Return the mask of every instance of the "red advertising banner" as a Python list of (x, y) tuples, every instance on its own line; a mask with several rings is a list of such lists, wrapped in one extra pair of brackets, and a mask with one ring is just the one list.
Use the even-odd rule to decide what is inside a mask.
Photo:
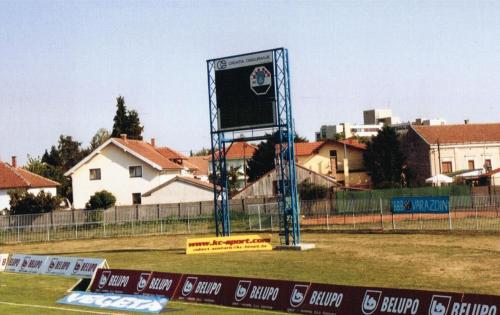
[(144, 294), (164, 296), (170, 299), (174, 296), (174, 294), (181, 282), (182, 274), (171, 273), (157, 272), (153, 272), (147, 285), (144, 290)]
[(184, 301), (224, 305), (224, 298), (226, 290), (225, 290), (229, 283), (229, 277), (200, 275), (191, 275), (183, 275), (179, 286), (174, 296), (174, 299)]
[(118, 269), (98, 269), (91, 285), (91, 292), (102, 293), (135, 294), (142, 294), (150, 280), (152, 273), (151, 271), (141, 271)]
[(290, 303), (300, 303), (304, 298), (310, 283), (298, 283), (287, 281), (244, 278), (230, 278), (230, 285), (225, 287), (232, 289), (225, 296), (225, 305), (231, 306), (255, 308), (271, 310), (286, 310)]
[(90, 288), (90, 292), (101, 293), (111, 293), (135, 295), (139, 294), (164, 296), (168, 298), (172, 298), (180, 282), (182, 275), (180, 274), (158, 272), (117, 269), (98, 269)]
[(299, 284), (295, 285), (290, 295), (290, 300), (285, 311), (292, 313), (299, 313), (325, 315), (344, 314), (351, 314), (352, 306), (350, 303), (349, 299), (352, 287), (312, 283), (307, 285)]
[(399, 289), (361, 287), (275, 280), (189, 274), (185, 275), (169, 273), (112, 269), (99, 269), (91, 286), (91, 292), (160, 295), (174, 300), (230, 306), (263, 309), (296, 313), (320, 315), (386, 315), (390, 314), (413, 315), (497, 315), (500, 308), (500, 296)]

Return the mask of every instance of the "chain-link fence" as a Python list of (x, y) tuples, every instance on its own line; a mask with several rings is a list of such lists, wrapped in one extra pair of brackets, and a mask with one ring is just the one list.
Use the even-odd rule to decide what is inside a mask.
[[(156, 234), (212, 234), (215, 230), (212, 204), (205, 203), (150, 205), (123, 207), (91, 211), (85, 210), (63, 211), (41, 214), (4, 216), (0, 216), (0, 243), (7, 243), (79, 239)], [(500, 232), (500, 196), (450, 196), (450, 214), (392, 214), (391, 210), (390, 199), (377, 198), (352, 200), (336, 199), (300, 201), (300, 220), (302, 229), (309, 230), (424, 230), (428, 231), (447, 230), (458, 230)], [(279, 231), (279, 208), (276, 202), (257, 203), (240, 201), (231, 203), (231, 230), (235, 232), (266, 231)]]

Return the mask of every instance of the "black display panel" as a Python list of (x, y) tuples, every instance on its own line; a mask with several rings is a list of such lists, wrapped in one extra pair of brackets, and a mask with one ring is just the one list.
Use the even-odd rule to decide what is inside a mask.
[(274, 68), (273, 51), (263, 52), (219, 59), (215, 60), (215, 75), (216, 95), (218, 114), (218, 130), (237, 130), (258, 128), (276, 126), (275, 98), (276, 100), (275, 89)]

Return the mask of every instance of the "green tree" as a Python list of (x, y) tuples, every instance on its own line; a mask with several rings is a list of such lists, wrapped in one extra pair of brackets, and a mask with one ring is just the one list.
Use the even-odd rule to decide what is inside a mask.
[(60, 135), (58, 143), (57, 151), (59, 152), (60, 162), (59, 166), (62, 168), (63, 172), (65, 172), (78, 163), (85, 155), (82, 149), (80, 142), (73, 140), (72, 136), (68, 136)]
[(41, 191), (36, 195), (29, 193), (25, 190), (13, 190), (8, 192), (10, 199), (10, 214), (14, 215), (27, 214), (34, 214), (45, 213), (50, 212), (58, 208), (60, 200), (57, 196), (53, 196), (49, 193), (45, 193), (44, 191)]
[(204, 147), (198, 151), (195, 152), (190, 155), (193, 156), (206, 156), (210, 154), (211, 154), (211, 150), (208, 148), (204, 148)]
[[(271, 135), (267, 135), (270, 137), (265, 141), (261, 142), (258, 146), (257, 149), (252, 157), (247, 163), (247, 173), (249, 181), (252, 182), (256, 180), (271, 170), (275, 168), (275, 156), (276, 158), (275, 147), (278, 142), (279, 144), (279, 139), (278, 132), (276, 132)], [(307, 139), (296, 134), (294, 140), (295, 143), (302, 142), (308, 142)]]
[(227, 172), (227, 181), (229, 193), (230, 196), (233, 196), (238, 190), (238, 181), (240, 177), (244, 175), (243, 172), (241, 172), (239, 167), (235, 167), (231, 166)]
[(57, 146), (52, 146), (50, 152), (46, 150), (41, 160), (37, 158), (29, 158), (25, 168), (30, 171), (41, 176), (51, 179), (60, 183), (60, 186), (57, 188), (58, 196), (70, 200), (72, 203), (72, 185), (70, 177), (65, 177), (64, 173), (79, 162), (88, 152), (81, 147), (81, 143), (75, 140), (70, 136), (60, 135)]
[(97, 130), (97, 131), (90, 141), (90, 145), (89, 150), (88, 148), (89, 153), (96, 149), (97, 148), (109, 139), (111, 136), (108, 130), (104, 128), (101, 128)]
[(400, 143), (395, 129), (388, 126), (384, 126), (375, 137), (372, 137), (371, 141), (367, 143), (367, 149), (363, 156), (365, 165), (367, 169), (371, 174), (373, 185), (378, 188), (399, 187), (401, 186), (402, 178), (402, 174), (408, 174), (407, 168), (403, 169), (406, 159), (400, 148)]
[(126, 134), (129, 139), (142, 140), (142, 133), (144, 128), (140, 123), (139, 114), (134, 110), (129, 111), (126, 107), (124, 97), (120, 95), (117, 99), (117, 110), (114, 119), (114, 123), (111, 135), (113, 137), (118, 137), (122, 134)]
[(89, 200), (86, 204), (86, 209), (89, 210), (106, 209), (111, 207), (115, 205), (116, 200), (115, 196), (111, 193), (105, 190), (104, 190), (97, 192), (91, 196)]

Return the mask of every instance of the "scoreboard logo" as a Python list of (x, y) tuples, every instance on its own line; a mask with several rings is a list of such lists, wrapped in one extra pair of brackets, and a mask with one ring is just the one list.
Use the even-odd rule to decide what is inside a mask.
[(253, 92), (257, 95), (266, 95), (269, 90), (271, 86), (272, 82), (272, 74), (265, 66), (255, 67), (250, 76), (250, 87)]

